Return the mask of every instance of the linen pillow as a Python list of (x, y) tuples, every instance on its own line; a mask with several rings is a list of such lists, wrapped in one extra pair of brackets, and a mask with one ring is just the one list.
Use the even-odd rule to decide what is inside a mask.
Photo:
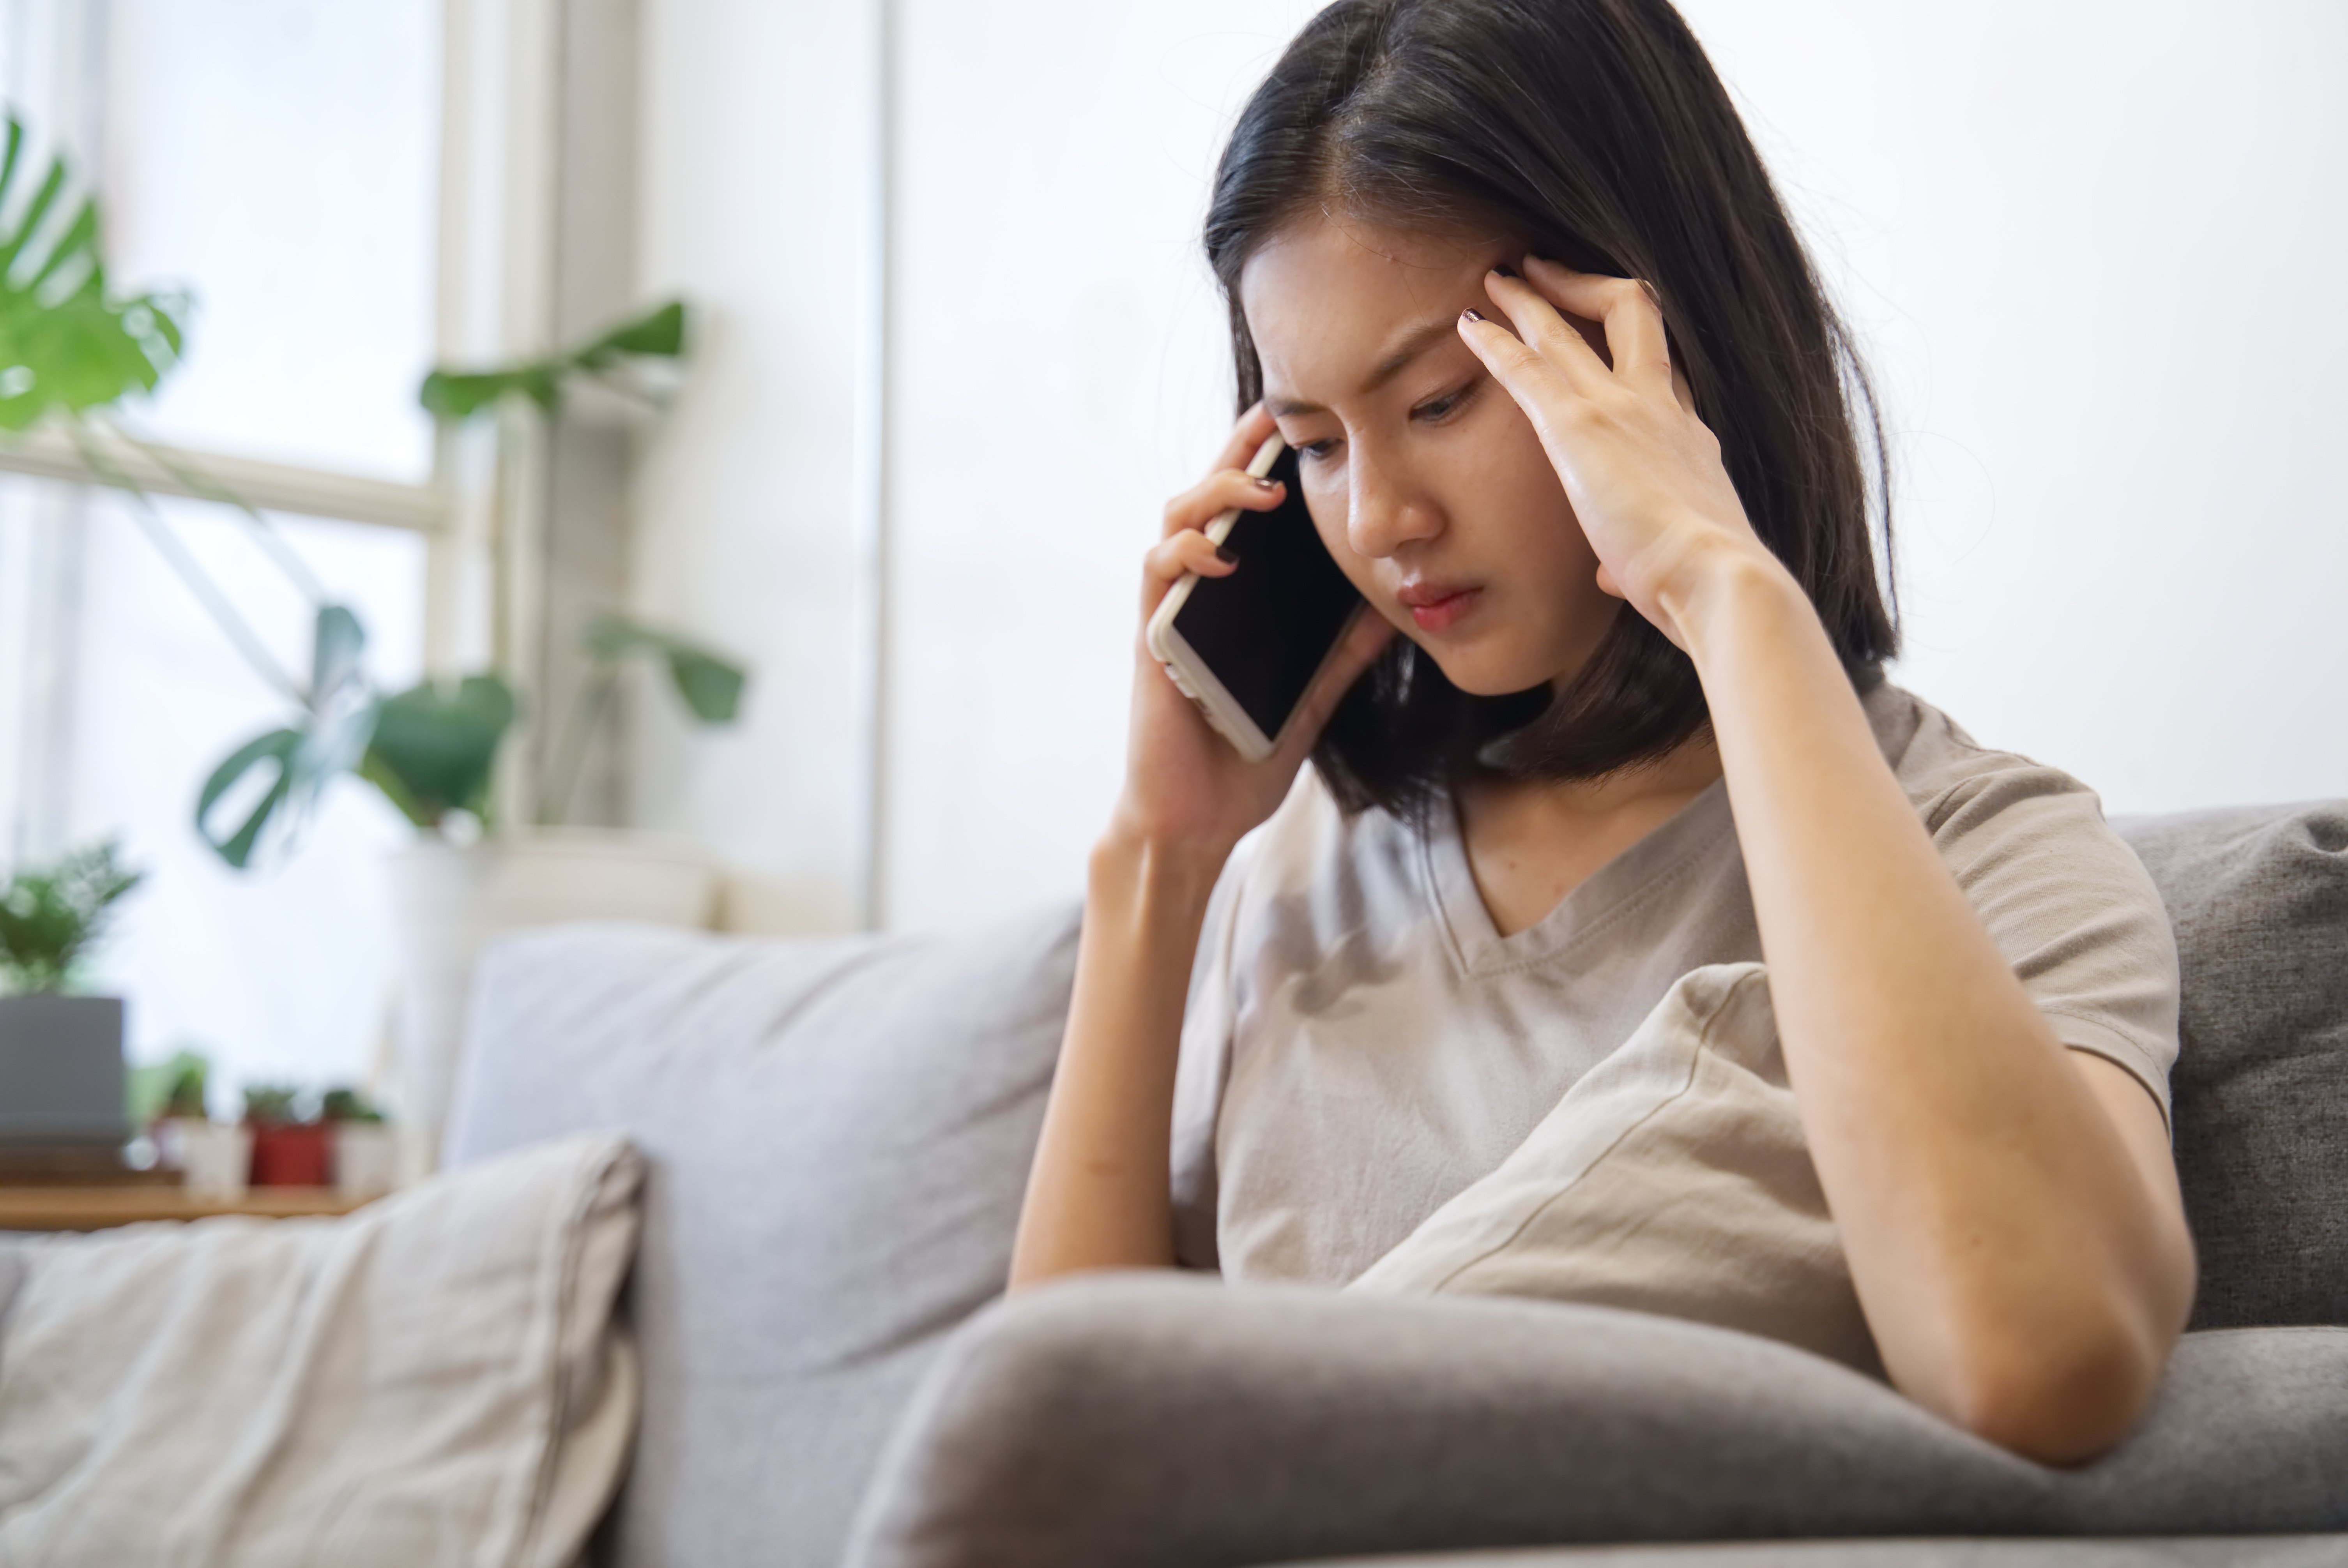
[(13, 1249), (24, 1270), (0, 1342), (0, 1561), (30, 1563), (232, 1563), (247, 1568), (331, 1563), (347, 1568), (462, 1562), (486, 1568), (568, 1568), (611, 1498), (625, 1460), (637, 1405), (636, 1360), (611, 1310), (633, 1246), (642, 1163), (622, 1138), (584, 1133), (427, 1182), (337, 1220), (219, 1219), (26, 1242)]
[(1385, 1295), (1499, 1295), (1566, 1300), (1643, 1311), (1746, 1331), (1798, 1346), (1879, 1377), (1883, 1372), (1808, 1151), (1782, 1060), (1765, 966), (1753, 962), (1703, 967), (1680, 979), (1624, 1045), (1574, 1085), (1512, 1155), (1437, 1210), (1347, 1288)]

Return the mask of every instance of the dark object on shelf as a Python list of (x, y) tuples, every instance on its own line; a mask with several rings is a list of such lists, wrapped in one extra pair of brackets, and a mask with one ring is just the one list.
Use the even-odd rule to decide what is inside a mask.
[(79, 1149), (119, 1162), (119, 1149), (132, 1134), (125, 1113), (124, 1005), (120, 999), (37, 994), (0, 999), (0, 1164), (20, 1153)]
[(127, 1163), (121, 1146), (81, 1141), (12, 1140), (0, 1143), (0, 1187), (93, 1187), (177, 1185), (178, 1173), (157, 1168), (139, 1169)]

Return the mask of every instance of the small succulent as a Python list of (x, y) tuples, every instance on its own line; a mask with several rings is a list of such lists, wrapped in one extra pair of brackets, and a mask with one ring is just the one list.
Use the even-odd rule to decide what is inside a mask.
[(291, 1085), (271, 1084), (253, 1084), (246, 1087), (243, 1092), (244, 1120), (252, 1125), (284, 1125), (296, 1124), (305, 1120), (297, 1112), (298, 1089)]
[(144, 1127), (162, 1118), (204, 1119), (207, 1115), (208, 1061), (201, 1053), (183, 1047), (168, 1059), (130, 1065), (126, 1075), (127, 1111), (133, 1124)]
[(164, 1095), (161, 1111), (164, 1116), (202, 1119), (207, 1113), (206, 1091), (207, 1071), (203, 1062), (200, 1060), (180, 1065), (169, 1083)]
[(361, 1091), (347, 1087), (337, 1087), (325, 1091), (321, 1102), (321, 1114), (325, 1121), (375, 1123), (384, 1122), (384, 1115)]

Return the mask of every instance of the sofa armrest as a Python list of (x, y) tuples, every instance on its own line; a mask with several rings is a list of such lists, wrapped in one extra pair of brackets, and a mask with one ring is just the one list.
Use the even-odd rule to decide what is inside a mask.
[(2151, 1417), (2122, 1450), (2077, 1472), (2044, 1469), (1946, 1426), (1879, 1382), (1792, 1348), (1697, 1325), (1602, 1308), (1492, 1299), (1391, 1300), (1150, 1274), (1080, 1278), (1013, 1299), (974, 1319), (938, 1361), (891, 1440), (851, 1537), (850, 1568), (967, 1568), (994, 1563), (1200, 1568), (1358, 1553), (1579, 1542), (1925, 1534), (2244, 1532), (2348, 1528), (2348, 1494), (2333, 1480), (2348, 1466), (2348, 1330), (2239, 1331), (2188, 1339)]

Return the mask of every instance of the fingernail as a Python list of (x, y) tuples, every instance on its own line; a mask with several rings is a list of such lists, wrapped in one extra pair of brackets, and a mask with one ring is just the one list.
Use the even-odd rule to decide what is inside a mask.
[(1501, 277), (1514, 279), (1519, 277), (1518, 272), (1505, 261), (1495, 265), (1491, 270)]
[(1482, 322), (1486, 320), (1480, 312), (1470, 306), (1463, 312), (1463, 319), (1473, 322)]
[(1255, 477), (1252, 481), (1256, 487), (1268, 492), (1280, 488), (1280, 482), (1268, 477)]
[(1238, 565), (1238, 557), (1231, 548), (1223, 545), (1217, 545), (1215, 551), (1217, 558), (1227, 565)]

